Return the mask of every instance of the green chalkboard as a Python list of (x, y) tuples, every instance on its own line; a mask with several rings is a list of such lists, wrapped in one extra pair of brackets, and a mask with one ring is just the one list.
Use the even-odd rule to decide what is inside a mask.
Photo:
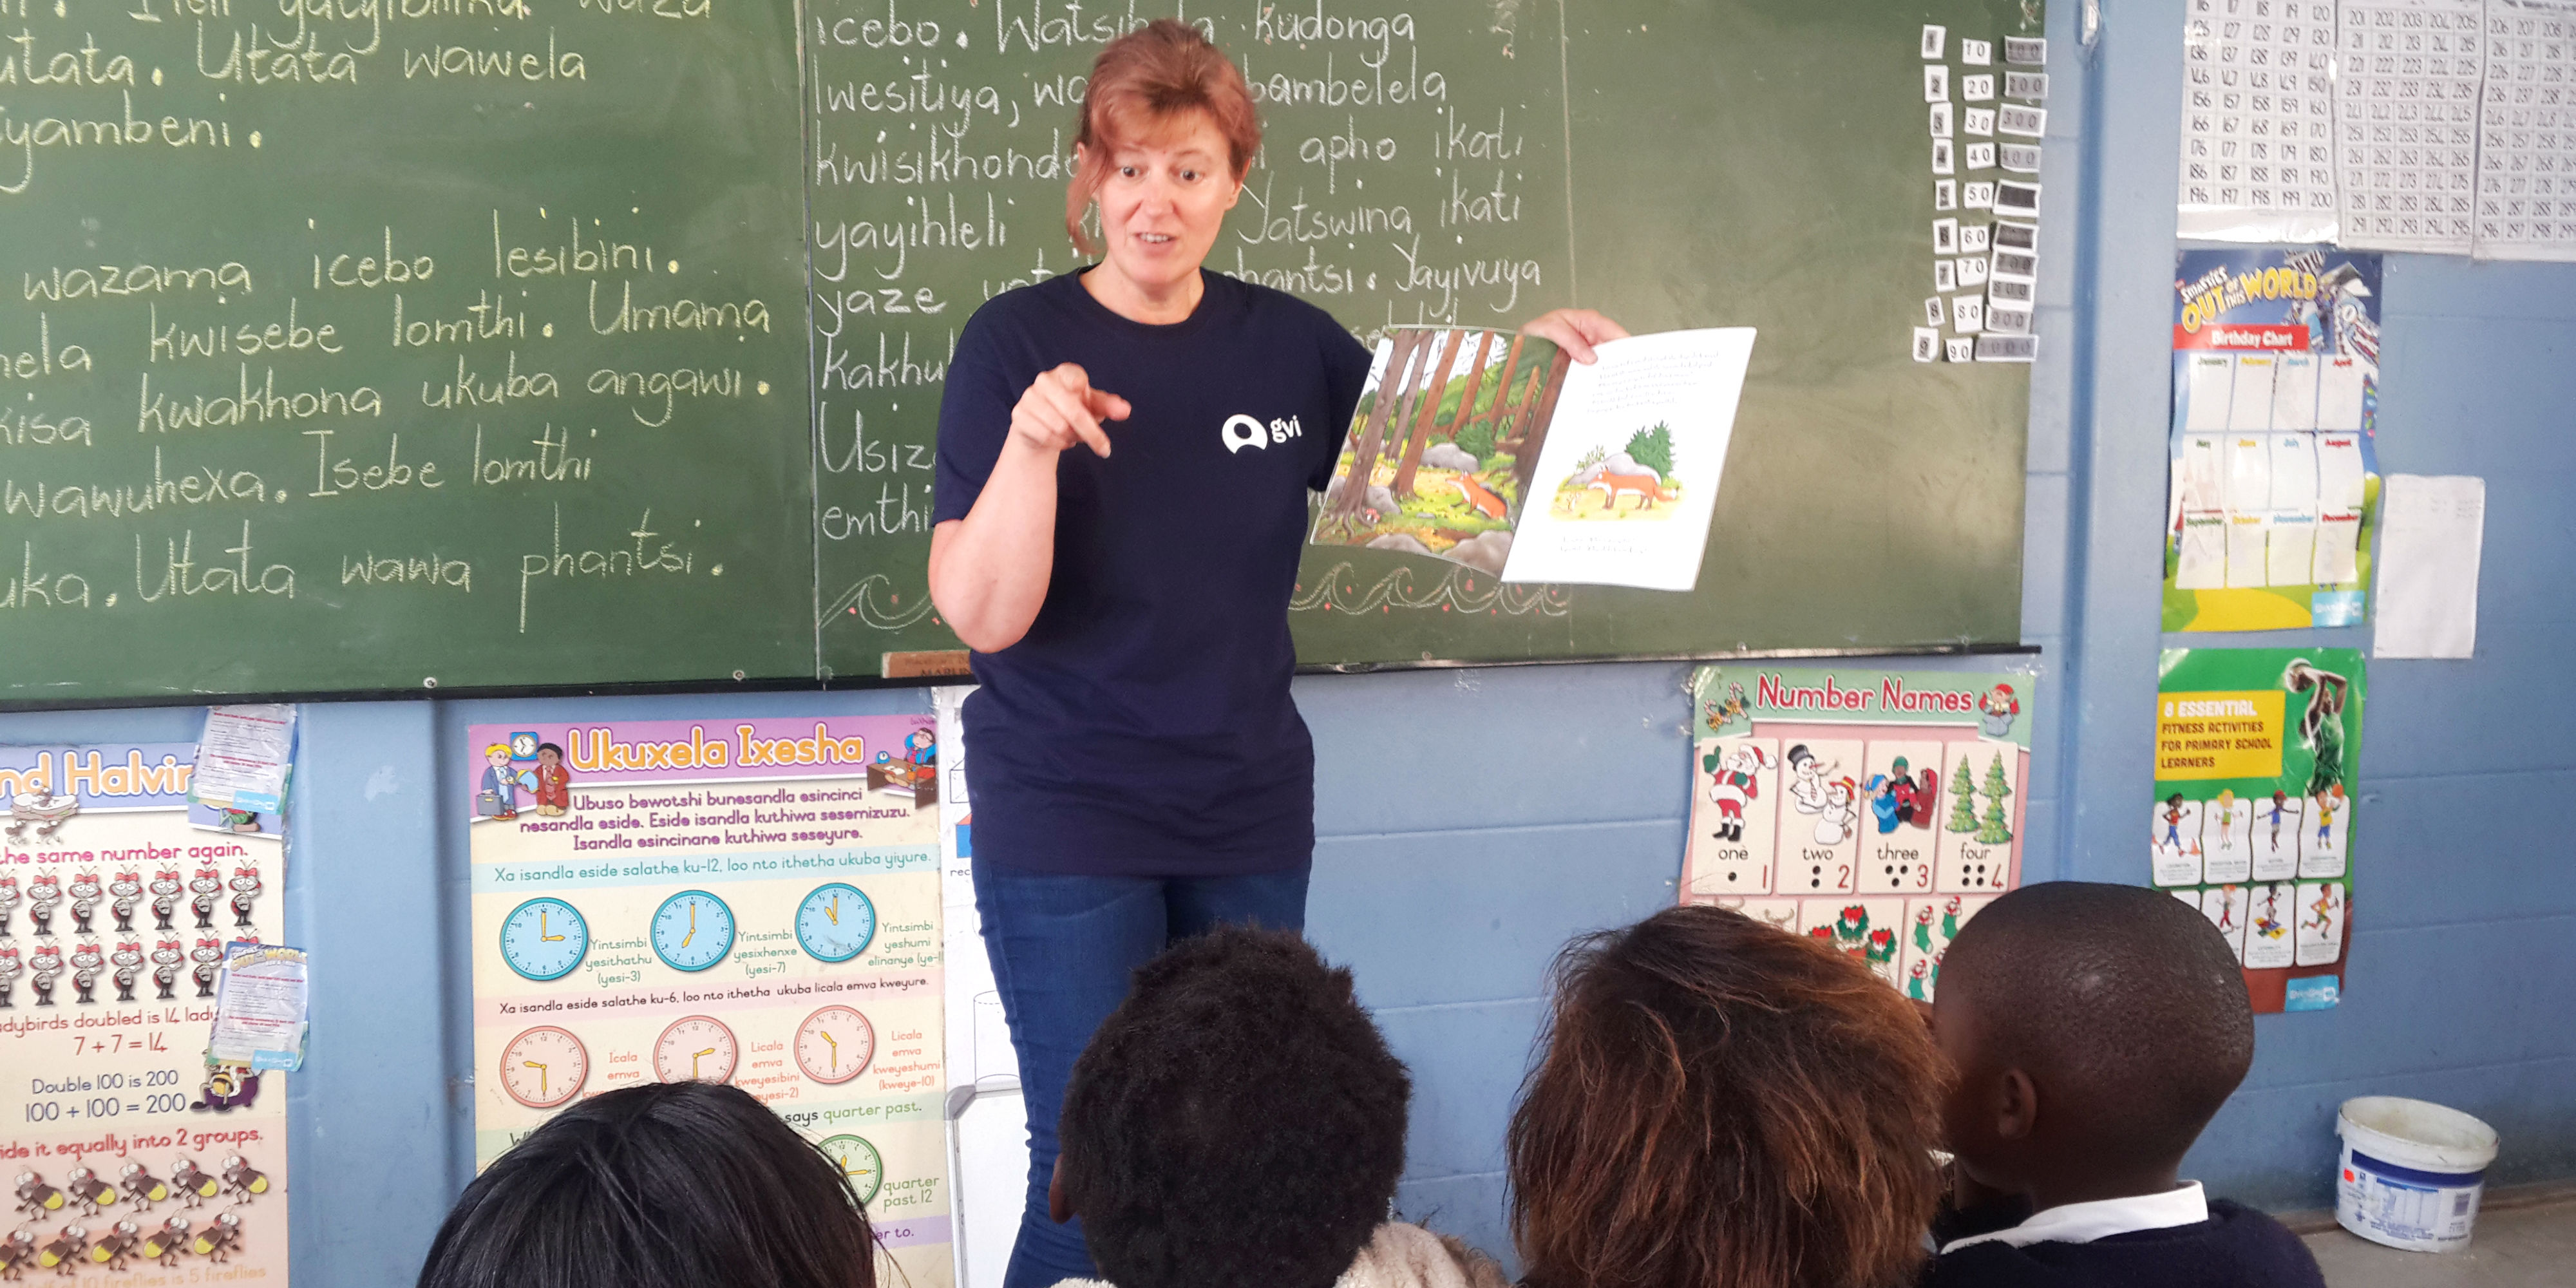
[[(1065, 158), (1085, 72), (1101, 43), (1159, 11), (1036, 0), (362, 0), (284, 7), (231, 0), (0, 0), (19, 37), (0, 55), (0, 702), (870, 677), (888, 653), (954, 648), (924, 580), (937, 402), (957, 328), (991, 294), (1080, 264), (1061, 224)], [(1352, 664), (2015, 642), (2027, 366), (1913, 361), (1907, 348), (1933, 288), (1935, 193), (1922, 67), (1965, 80), (1962, 42), (2037, 35), (2039, 5), (1995, 0), (1820, 7), (1786, 0), (1434, 0), (1426, 4), (1305, 2), (1171, 8), (1216, 36), (1262, 97), (1268, 139), (1211, 266), (1298, 292), (1368, 339), (1395, 323), (1507, 327), (1561, 303), (1600, 307), (1637, 329), (1746, 324), (1760, 329), (1699, 588), (1691, 594), (1497, 584), (1472, 568), (1382, 550), (1311, 548), (1291, 614), (1305, 662)], [(1926, 22), (1949, 33), (1937, 59), (1919, 48)]]
[(412, 0), (295, 6), (232, 0), (17, 0), (0, 137), (0, 481), (0, 698), (24, 699), (810, 676), (812, 539), (798, 64), (792, 5), (705, 0)]
[[(1748, 324), (1760, 329), (1697, 592), (1688, 595), (1586, 586), (1510, 586), (1450, 562), (1380, 550), (1310, 546), (1292, 615), (1302, 662), (1321, 665), (2018, 643), (2026, 364), (1914, 362), (1909, 344), (1934, 284), (1936, 218), (1992, 219), (1991, 211), (1937, 210), (1923, 67), (1944, 65), (1957, 111), (1966, 74), (2006, 72), (2005, 38), (2040, 35), (2041, 6), (2012, 0), (1826, 6), (1787, 0), (1592, 0), (1582, 3), (1225, 7), (1208, 20), (1263, 93), (1268, 143), (1214, 261), (1301, 292), (1368, 338), (1391, 322), (1507, 326), (1560, 303), (1603, 308), (1636, 330)], [(906, 447), (933, 439), (936, 387), (887, 379), (879, 364), (820, 366), (822, 654), (827, 672), (870, 674), (885, 650), (954, 647), (928, 603), (921, 571), (929, 473), (904, 468)], [(965, 156), (1004, 177), (958, 185), (963, 209), (1008, 234), (1003, 250), (881, 249), (847, 277), (891, 302), (897, 281), (962, 304), (1075, 261), (1060, 225), (1061, 182), (1016, 167), (1068, 127), (1056, 91), (1077, 84), (1093, 47), (1024, 4), (962, 7), (969, 46), (939, 56), (934, 79), (999, 105), (951, 112)], [(814, 60), (826, 93), (817, 146), (839, 155), (916, 127), (855, 108), (879, 53), (822, 46)], [(818, 352), (938, 359), (958, 319), (831, 317)], [(818, 233), (846, 238), (853, 226), (922, 228), (914, 191), (824, 178), (814, 194)], [(1955, 157), (1953, 181), (2038, 180)], [(1962, 39), (1988, 42), (1987, 65), (1962, 62)], [(1924, 25), (1944, 27), (1940, 56), (1925, 58)]]

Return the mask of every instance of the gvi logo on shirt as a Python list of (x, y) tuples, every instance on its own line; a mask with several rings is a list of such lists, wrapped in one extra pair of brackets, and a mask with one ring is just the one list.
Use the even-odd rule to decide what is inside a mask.
[(1236, 453), (1245, 447), (1265, 447), (1275, 442), (1283, 443), (1292, 438), (1302, 437), (1302, 426), (1295, 416), (1271, 420), (1266, 428), (1260, 421), (1249, 415), (1238, 414), (1228, 418), (1221, 428), (1221, 438), (1229, 453)]

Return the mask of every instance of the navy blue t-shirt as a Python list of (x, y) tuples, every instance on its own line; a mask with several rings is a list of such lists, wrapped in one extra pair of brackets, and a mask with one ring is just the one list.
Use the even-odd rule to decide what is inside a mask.
[(1009, 648), (971, 658), (981, 688), (963, 707), (977, 857), (1040, 872), (1149, 876), (1227, 875), (1287, 870), (1310, 860), (1313, 843), (1313, 745), (1288, 691), (1295, 658), (1286, 619), (1308, 515), (1307, 492), (1328, 482), (1372, 358), (1330, 315), (1287, 294), (1203, 271), (1204, 295), (1189, 319), (1169, 325), (1140, 324), (1109, 311), (1071, 274), (1001, 294), (975, 312), (958, 339), (941, 407), (934, 523), (968, 516), (1005, 444), (1012, 409), (1037, 375), (1067, 361), (1084, 367), (1094, 388), (1126, 398), (1132, 415), (1104, 425), (1114, 451), (1104, 460), (1080, 443), (1059, 455), (1053, 568), (1047, 596), (1027, 635)]

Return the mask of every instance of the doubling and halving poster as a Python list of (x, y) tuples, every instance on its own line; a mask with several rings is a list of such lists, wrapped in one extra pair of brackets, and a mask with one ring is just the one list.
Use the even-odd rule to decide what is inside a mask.
[(2327, 1009), (2336, 1005), (2349, 931), (2358, 759), (2366, 684), (2361, 653), (2353, 649), (2200, 649), (2165, 649), (2159, 682), (2155, 798), (2149, 819), (2153, 883), (2201, 909), (2240, 954), (2256, 1011)]
[(564, 1104), (625, 1085), (695, 1078), (748, 1089), (838, 1161), (853, 1183), (900, 1278), (881, 1268), (880, 1279), (933, 1288), (951, 1284), (949, 1193), (940, 1107), (944, 1080), (936, 743), (930, 716), (475, 725), (462, 752), (471, 853), (477, 1165), (487, 1164)]
[(2029, 672), (1979, 673), (1847, 667), (1808, 669), (1731, 665), (1699, 667), (1694, 676), (1692, 826), (1682, 882), (1683, 902), (1720, 904), (1799, 933), (1832, 941), (1913, 998), (1932, 998), (1947, 945), (1960, 926), (1997, 895), (2018, 885), (2035, 679)]
[(208, 1061), (219, 969), (229, 946), (276, 942), (283, 859), (278, 828), (238, 819), (238, 829), (212, 834), (191, 826), (189, 792), (196, 747), (178, 743), (0, 748), (0, 786), (10, 810), (0, 834), (0, 1105), (10, 1132), (0, 1143), (17, 1200), (14, 1224), (0, 1225), (0, 1277), (140, 1288), (241, 1279), (283, 1286), (288, 1278), (286, 1099), (281, 1074)]

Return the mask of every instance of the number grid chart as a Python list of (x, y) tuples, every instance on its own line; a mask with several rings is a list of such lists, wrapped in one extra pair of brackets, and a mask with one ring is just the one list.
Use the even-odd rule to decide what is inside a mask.
[(2256, 242), (2332, 242), (2347, 248), (2462, 254), (2512, 260), (2576, 260), (2576, 0), (2187, 0), (2176, 230), (2183, 238)]
[(2565, 0), (2494, 0), (2487, 8), (2487, 65), (2480, 123), (2479, 170), (2474, 253), (2483, 258), (2576, 261), (2576, 4)]
[(2333, 166), (2333, 62), (2336, 20), (2333, 0), (2190, 0), (2185, 38), (2185, 72), (2180, 191), (2180, 233), (2187, 237), (2225, 237), (2251, 219), (2261, 221), (2267, 236), (2283, 240), (2328, 240), (2335, 235), (2336, 182)]

